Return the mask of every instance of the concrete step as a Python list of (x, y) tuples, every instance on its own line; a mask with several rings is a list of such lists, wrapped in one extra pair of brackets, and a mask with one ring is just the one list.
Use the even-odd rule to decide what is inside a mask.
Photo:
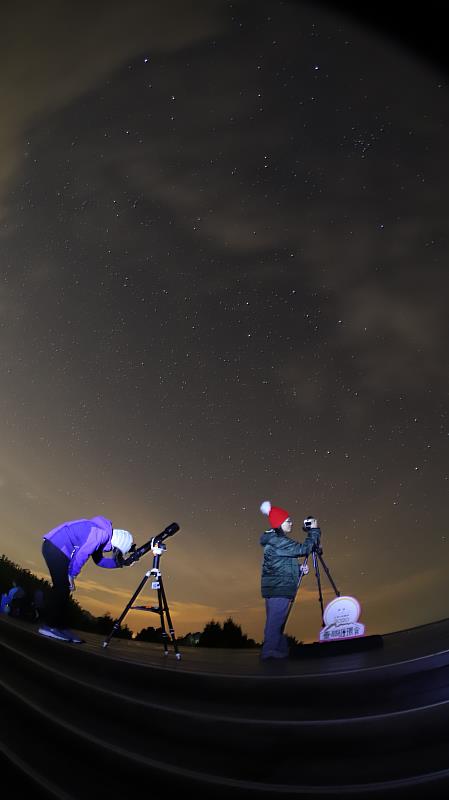
[[(354, 765), (320, 752), (320, 764), (314, 765), (300, 752), (286, 758), (283, 739), (279, 741), (277, 747), (261, 748), (257, 762), (244, 769), (239, 764), (232, 770), (222, 768), (230, 756), (224, 749), (221, 759), (211, 757), (210, 751), (204, 751), (202, 769), (197, 771), (188, 763), (180, 763), (171, 741), (165, 739), (162, 756), (151, 748), (146, 752), (128, 749), (126, 741), (121, 747), (79, 729), (66, 719), (61, 726), (56, 718), (43, 715), (37, 707), (24, 709), (15, 701), (8, 708), (8, 698), (1, 692), (2, 707), (7, 714), (14, 713), (14, 728), (10, 732), (9, 750), (19, 753), (24, 750), (24, 733), (33, 746), (25, 749), (28, 774), (40, 775), (39, 787), (42, 792), (46, 787), (51, 797), (98, 798), (99, 789), (104, 797), (128, 797), (130, 791), (141, 791), (145, 788), (154, 792), (181, 791), (203, 798), (213, 797), (262, 797), (324, 797), (338, 794), (346, 796), (422, 797), (423, 788), (428, 798), (448, 780), (447, 759), (447, 741), (441, 742), (437, 754), (432, 746), (431, 764), (428, 753), (421, 752), (419, 763), (414, 759), (412, 774), (402, 774), (395, 756), (388, 765), (372, 752), (354, 771)], [(375, 778), (366, 773), (366, 762), (376, 765)], [(415, 753), (405, 752), (408, 763)]]
[[(448, 789), (449, 674), (446, 651), (428, 652), (419, 657), (413, 651), (389, 665), (377, 656), (357, 670), (353, 661), (302, 665), (286, 664), (266, 671), (251, 654), (191, 654), (183, 663), (165, 660), (159, 649), (121, 642), (113, 649), (102, 650), (98, 637), (89, 635), (86, 647), (41, 638), (33, 627), (0, 623), (0, 701), (4, 723), (0, 728), (0, 754), (10, 774), (23, 775), (25, 796), (31, 784), (37, 788), (33, 796), (77, 800), (93, 797), (124, 798), (137, 791), (190, 792), (198, 798), (259, 797), (330, 797), (335, 795), (373, 797), (433, 797)], [(370, 676), (364, 683), (361, 672)]]

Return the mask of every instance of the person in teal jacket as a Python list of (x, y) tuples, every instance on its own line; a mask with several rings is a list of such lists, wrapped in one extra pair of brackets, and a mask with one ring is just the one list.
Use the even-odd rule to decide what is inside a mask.
[[(296, 595), (301, 568), (298, 561), (298, 557), (309, 555), (315, 545), (319, 544), (320, 530), (317, 523), (314, 519), (303, 544), (289, 537), (293, 527), (293, 522), (287, 511), (279, 507), (272, 506), (270, 501), (264, 501), (259, 508), (268, 517), (272, 527), (263, 533), (260, 539), (260, 543), (264, 550), (261, 579), (261, 593), (265, 600), (266, 620), (261, 656), (262, 660), (273, 658), (286, 658), (289, 654), (288, 640), (283, 631), (290, 605)], [(309, 570), (306, 565), (304, 572)]]

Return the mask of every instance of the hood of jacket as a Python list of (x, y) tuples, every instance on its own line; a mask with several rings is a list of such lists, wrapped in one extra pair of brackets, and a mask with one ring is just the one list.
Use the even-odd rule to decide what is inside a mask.
[(109, 520), (103, 516), (95, 516), (89, 519), (94, 523), (96, 527), (106, 530), (113, 527), (112, 526), (112, 521)]
[[(90, 520), (96, 527), (109, 532), (112, 534), (112, 528), (113, 530), (112, 521), (100, 515), (90, 518)], [(113, 549), (111, 542), (104, 545), (103, 549), (107, 552)]]
[(261, 546), (265, 546), (269, 544), (274, 544), (278, 540), (280, 533), (275, 529), (269, 529), (262, 534), (260, 538), (260, 542)]

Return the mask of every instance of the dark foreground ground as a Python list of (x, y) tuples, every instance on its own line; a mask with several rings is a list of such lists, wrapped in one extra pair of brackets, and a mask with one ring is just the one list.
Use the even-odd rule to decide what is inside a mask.
[(449, 789), (449, 620), (366, 640), (299, 647), (289, 661), (259, 662), (259, 650), (218, 650), (180, 647), (182, 659), (176, 660), (172, 646), (165, 657), (162, 646), (113, 638), (108, 648), (102, 648), (103, 637), (84, 633), (85, 645), (73, 645), (43, 638), (31, 624), (0, 617), (0, 687), (1, 705), (0, 760), (3, 782), (10, 777), (19, 796), (66, 799), (129, 798), (138, 793), (169, 794), (180, 791), (198, 798), (357, 797), (375, 798), (446, 797)]

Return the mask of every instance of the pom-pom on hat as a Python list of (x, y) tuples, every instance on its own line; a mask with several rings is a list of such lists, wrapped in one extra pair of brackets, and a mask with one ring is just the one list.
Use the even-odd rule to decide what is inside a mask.
[(272, 506), (270, 501), (264, 501), (260, 507), (261, 512), (269, 517), (269, 520), (273, 528), (279, 528), (285, 520), (289, 518), (289, 513), (283, 509), (278, 507)]

